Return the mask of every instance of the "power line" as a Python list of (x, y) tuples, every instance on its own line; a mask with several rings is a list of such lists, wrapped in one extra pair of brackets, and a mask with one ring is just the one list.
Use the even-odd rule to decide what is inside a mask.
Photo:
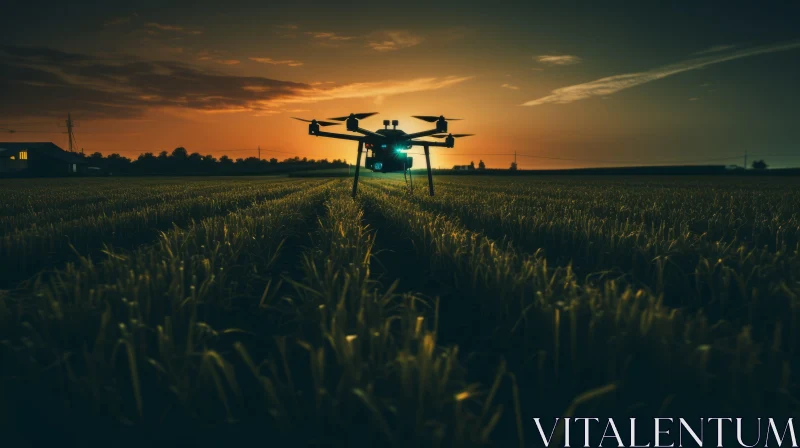
[(73, 131), (74, 123), (71, 117), (71, 113), (69, 113), (66, 122), (65, 122), (67, 130), (68, 138), (69, 152), (75, 152), (77, 145), (76, 139)]

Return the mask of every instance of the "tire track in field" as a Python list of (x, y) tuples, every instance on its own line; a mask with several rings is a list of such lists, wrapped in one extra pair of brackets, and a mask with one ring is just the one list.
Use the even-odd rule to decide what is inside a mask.
[[(285, 313), (297, 316), (290, 336), (279, 341), (281, 353), (277, 363), (286, 362), (293, 388), (279, 395), (281, 413), (275, 416), (282, 423), (275, 428), (276, 433), (298, 445), (311, 445), (319, 443), (365, 446), (426, 446), (428, 442), (440, 446), (451, 446), (458, 440), (487, 439), (491, 431), (487, 427), (490, 418), (478, 418), (452, 398), (475, 390), (465, 382), (463, 369), (456, 362), (455, 347), (436, 347), (433, 309), (420, 305), (420, 299), (410, 294), (399, 294), (392, 286), (379, 283), (373, 278), (375, 233), (363, 220), (360, 203), (352, 200), (345, 183), (327, 201), (313, 237), (314, 243), (304, 254), (301, 275), (294, 280), (295, 292), (281, 302)], [(496, 410), (488, 403), (485, 409)], [(431, 432), (431, 427), (442, 428)]]
[(277, 199), (322, 181), (301, 181), (303, 182), (280, 183), (276, 186), (267, 183), (265, 190), (245, 191), (229, 199), (227, 193), (221, 192), (206, 198), (192, 198), (109, 216), (102, 216), (96, 220), (91, 219), (52, 226), (48, 229), (36, 229), (4, 236), (0, 241), (0, 260), (5, 260), (9, 267), (0, 274), (0, 288), (9, 288), (37, 273), (76, 259), (80, 255), (97, 255), (104, 246), (127, 249), (150, 242), (157, 238), (158, 232), (176, 226), (186, 225), (197, 219), (229, 213), (242, 207), (249, 208), (260, 201)]

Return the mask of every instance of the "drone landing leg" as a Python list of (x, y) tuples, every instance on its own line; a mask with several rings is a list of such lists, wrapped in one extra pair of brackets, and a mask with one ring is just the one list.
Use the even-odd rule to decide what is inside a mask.
[(353, 188), (352, 193), (352, 197), (355, 198), (357, 193), (358, 182), (359, 176), (359, 171), (361, 158), (363, 147), (363, 141), (359, 141), (358, 147), (357, 158), (357, 162), (355, 166), (355, 172)]
[(424, 153), (426, 158), (427, 170), (428, 179), (429, 185), (429, 190), (430, 196), (434, 196), (434, 190), (432, 178), (432, 173), (429, 154), (429, 146), (425, 145), (424, 148)]

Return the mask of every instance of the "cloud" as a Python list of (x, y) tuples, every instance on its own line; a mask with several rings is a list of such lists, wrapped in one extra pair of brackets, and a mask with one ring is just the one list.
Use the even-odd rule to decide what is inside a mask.
[(293, 96), (277, 99), (276, 103), (303, 103), (339, 99), (374, 98), (381, 101), (387, 97), (402, 94), (426, 91), (431, 91), (449, 87), (473, 79), (471, 76), (449, 76), (445, 77), (429, 77), (406, 80), (390, 80), (374, 82), (359, 82), (327, 87), (311, 86), (306, 89), (298, 89)]
[(418, 45), (422, 43), (423, 39), (406, 31), (390, 31), (384, 33), (376, 40), (368, 42), (368, 46), (375, 50), (380, 52), (393, 51)]
[(66, 52), (40, 47), (0, 47), (0, 89), (4, 94), (0, 117), (11, 118), (42, 116), (60, 116), (69, 111), (86, 119), (106, 118), (127, 119), (140, 117), (149, 110), (180, 111), (197, 111), (209, 113), (234, 112), (267, 113), (286, 104), (311, 103), (336, 99), (375, 98), (446, 88), (467, 81), (470, 77), (434, 77), (341, 84), (324, 83), (316, 85), (251, 76), (239, 76), (201, 69), (190, 65), (169, 61), (153, 61), (130, 57), (100, 57)]
[(235, 65), (240, 64), (240, 61), (235, 59), (226, 59), (222, 60), (216, 60), (215, 62), (219, 63), (217, 64), (230, 65)]
[(518, 86), (506, 83), (505, 83), (501, 85), (501, 88), (504, 88), (512, 90), (519, 90), (519, 88)]
[(732, 60), (768, 53), (786, 51), (800, 48), (800, 41), (749, 48), (727, 53), (695, 58), (641, 72), (622, 74), (603, 78), (589, 82), (560, 88), (552, 91), (550, 95), (523, 103), (522, 106), (534, 106), (551, 103), (563, 104), (594, 97), (607, 95), (684, 72), (699, 69), (711, 65)]
[(692, 54), (697, 55), (701, 55), (715, 53), (733, 49), (737, 47), (736, 45), (716, 45)]
[(534, 57), (538, 62), (549, 65), (558, 65), (556, 66), (573, 65), (582, 62), (582, 60), (580, 57), (572, 55), (541, 55)]
[(163, 31), (183, 31), (183, 27), (175, 25), (171, 25), (163, 24), (152, 22), (145, 23), (145, 27), (152, 28)]
[(303, 62), (298, 61), (294, 60), (274, 60), (270, 58), (266, 57), (250, 57), (249, 60), (256, 62), (265, 64), (278, 65), (286, 65), (291, 67), (295, 67), (302, 66)]
[(352, 40), (356, 38), (355, 36), (345, 36), (332, 32), (306, 32), (306, 34), (311, 36), (316, 39), (320, 39), (334, 41), (347, 41)]
[(147, 22), (144, 26), (150, 29), (152, 35), (153, 30), (171, 32), (176, 32), (191, 35), (198, 35), (202, 34), (202, 31), (185, 29), (184, 27), (178, 25), (164, 24), (153, 22)]

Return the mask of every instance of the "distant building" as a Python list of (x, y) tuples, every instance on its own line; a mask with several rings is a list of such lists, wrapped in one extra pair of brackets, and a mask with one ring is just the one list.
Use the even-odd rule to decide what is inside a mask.
[(472, 165), (456, 165), (451, 169), (456, 170), (473, 170), (476, 168)]
[(79, 155), (65, 151), (51, 142), (30, 142), (26, 143), (12, 142), (0, 142), (0, 175), (64, 176), (82, 174), (86, 172), (87, 161)]

